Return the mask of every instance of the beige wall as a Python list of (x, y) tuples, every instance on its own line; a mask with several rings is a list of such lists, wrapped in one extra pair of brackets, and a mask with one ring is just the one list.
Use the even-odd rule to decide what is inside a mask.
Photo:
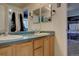
[[(56, 57), (58, 54), (58, 56), (63, 55), (67, 55), (67, 39), (66, 30), (67, 26), (66, 28), (67, 24), (67, 14), (66, 16), (67, 12), (67, 8), (66, 4), (62, 4), (61, 7), (57, 8), (57, 4), (53, 4), (53, 9), (56, 10), (56, 14), (52, 17), (52, 22), (45, 23), (37, 24), (33, 24), (33, 20), (31, 19), (29, 19), (29, 24), (30, 22), (29, 29), (34, 30), (35, 29), (36, 30), (40, 30), (38, 29), (43, 30), (44, 30), (48, 31), (46, 30), (51, 31), (55, 31), (55, 37), (56, 35), (55, 44), (55, 53)], [(32, 10), (39, 8), (38, 7), (38, 5), (31, 5), (27, 7), (28, 8), (29, 7), (31, 11)], [(40, 27), (41, 25), (41, 29)], [(40, 7), (40, 6), (39, 5), (39, 7)]]
[(0, 33), (3, 32), (5, 32), (5, 9), (4, 5), (0, 4)]
[(57, 56), (63, 55), (67, 55), (67, 34), (66, 36), (67, 32), (66, 33), (67, 25), (67, 8), (66, 4), (61, 4), (63, 5), (59, 8), (58, 9), (56, 4), (53, 4), (53, 9), (57, 10), (56, 11), (56, 16), (55, 14), (52, 18), (52, 22), (50, 23), (45, 23), (41, 24), (41, 30), (48, 30), (53, 31), (51, 30), (55, 31), (55, 37), (56, 35), (55, 44), (55, 54), (56, 56), (59, 55)]
[(56, 15), (55, 15), (53, 20), (52, 18), (53, 21), (54, 29), (56, 37), (55, 44), (55, 55), (67, 55), (67, 34), (66, 36), (67, 32), (66, 33), (67, 25), (67, 8), (66, 4), (61, 4), (63, 5), (59, 8), (56, 8)]

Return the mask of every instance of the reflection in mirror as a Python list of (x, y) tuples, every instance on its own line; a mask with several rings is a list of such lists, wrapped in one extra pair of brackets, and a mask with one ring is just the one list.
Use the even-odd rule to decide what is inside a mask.
[(34, 17), (35, 16), (40, 16), (40, 8), (35, 10), (33, 12)]
[(27, 9), (22, 13), (24, 13), (23, 20), (24, 27), (24, 31), (28, 31), (28, 10)]
[(11, 32), (15, 32), (16, 30), (16, 21), (15, 12), (13, 12), (11, 18), (12, 16), (11, 21)]
[(33, 11), (33, 23), (36, 24), (40, 23), (40, 8)]
[(24, 31), (24, 27), (23, 22), (22, 14), (19, 14), (20, 18), (20, 31)]

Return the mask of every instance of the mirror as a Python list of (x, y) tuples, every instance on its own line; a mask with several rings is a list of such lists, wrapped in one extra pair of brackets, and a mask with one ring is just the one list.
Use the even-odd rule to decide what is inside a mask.
[(23, 22), (24, 26), (22, 27), (24, 27), (24, 31), (28, 31), (28, 12), (30, 12), (26, 9), (23, 13)]
[(9, 32), (15, 32), (28, 31), (28, 10), (24, 10), (22, 14), (20, 11), (16, 12), (15, 10), (11, 9), (7, 10), (10, 12), (8, 12), (9, 16), (8, 14), (9, 23), (8, 21), (9, 25), (9, 30), (8, 28)]
[[(45, 4), (40, 7), (34, 10), (25, 9), (23, 10), (23, 13), (16, 9), (17, 10), (9, 9), (9, 20), (11, 21), (9, 23), (11, 24), (9, 25), (9, 32), (28, 31), (28, 25), (29, 25), (29, 28), (31, 28), (32, 29), (33, 28), (34, 30), (36, 29), (40, 29), (41, 28), (41, 24), (40, 23), (51, 22), (52, 20), (51, 20), (52, 15), (51, 14), (52, 14), (52, 10), (51, 10), (51, 4)], [(31, 22), (30, 22), (30, 25), (28, 24), (29, 23), (28, 21), (28, 17), (33, 19), (32, 20), (30, 20)], [(35, 27), (35, 29), (34, 29), (33, 25), (35, 26), (34, 24), (38, 24), (38, 28)], [(19, 12), (16, 12), (16, 10)], [(19, 25), (18, 25), (18, 22), (19, 22)], [(31, 17), (29, 17), (30, 15)], [(31, 24), (32, 24), (32, 27)], [(32, 23), (33, 23), (33, 24)], [(17, 29), (16, 29), (17, 28)]]
[(9, 27), (8, 32), (16, 32), (16, 13), (17, 12), (13, 11), (13, 9), (8, 9), (8, 29)]
[(23, 20), (22, 14), (19, 14), (20, 22), (20, 31), (24, 31), (24, 27)]

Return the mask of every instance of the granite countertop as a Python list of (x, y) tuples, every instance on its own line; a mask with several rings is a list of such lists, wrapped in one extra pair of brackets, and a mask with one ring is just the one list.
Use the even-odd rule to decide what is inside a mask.
[[(50, 35), (54, 35), (54, 33), (50, 34), (52, 33), (48, 33), (46, 34), (41, 34), (43, 35), (37, 34), (21, 34), (19, 35), (23, 37), (21, 37), (16, 39), (17, 38), (13, 39), (9, 39), (11, 38), (5, 39), (1, 39), (0, 37), (0, 47), (7, 46), (14, 44), (25, 42), (31, 41), (36, 39), (34, 38), (37, 38)], [(16, 35), (15, 34), (15, 36), (16, 36)]]

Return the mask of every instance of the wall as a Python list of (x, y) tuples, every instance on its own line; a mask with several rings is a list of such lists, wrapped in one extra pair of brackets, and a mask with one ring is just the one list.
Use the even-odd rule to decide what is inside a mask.
[[(30, 22), (29, 29), (33, 29), (38, 30), (36, 29), (40, 30), (38, 29), (43, 30), (48, 31), (46, 30), (51, 31), (55, 31), (55, 37), (56, 35), (55, 44), (55, 53), (56, 57), (58, 54), (58, 56), (63, 55), (61, 56), (66, 55), (67, 55), (67, 37), (66, 32), (67, 34), (66, 30), (67, 26), (66, 28), (67, 24), (67, 8), (66, 4), (61, 4), (61, 7), (57, 8), (57, 4), (55, 4), (57, 3), (53, 4), (53, 9), (56, 10), (56, 16), (55, 14), (52, 18), (52, 22), (47, 23), (35, 24), (31, 23), (33, 22), (33, 20), (29, 18), (29, 24)], [(32, 10), (38, 8), (38, 7), (37, 3), (36, 5), (33, 5), (27, 6), (27, 10), (28, 8), (29, 6), (29, 10)], [(40, 8), (40, 5), (39, 6)]]
[(5, 14), (5, 10), (4, 6), (0, 4), (0, 33), (5, 32), (5, 16), (4, 18)]
[[(56, 15), (54, 16), (52, 20), (53, 20), (53, 25), (56, 37), (55, 44), (55, 55), (67, 55), (67, 31), (66, 33), (67, 25), (67, 8), (66, 4), (62, 4), (61, 7), (57, 8), (56, 9)], [(53, 4), (53, 6), (54, 6), (54, 5)]]
[(56, 11), (56, 16), (55, 14), (52, 18), (52, 22), (46, 23), (42, 23), (41, 26), (41, 30), (46, 30), (47, 32), (47, 30), (51, 31), (55, 31), (55, 37), (56, 35), (55, 44), (55, 55), (58, 56), (62, 55), (61, 56), (63, 55), (67, 55), (67, 34), (66, 36), (67, 32), (66, 33), (67, 25), (67, 8), (66, 4), (62, 4), (61, 7), (57, 8), (57, 5), (55, 4), (53, 4), (53, 9), (57, 10)]

